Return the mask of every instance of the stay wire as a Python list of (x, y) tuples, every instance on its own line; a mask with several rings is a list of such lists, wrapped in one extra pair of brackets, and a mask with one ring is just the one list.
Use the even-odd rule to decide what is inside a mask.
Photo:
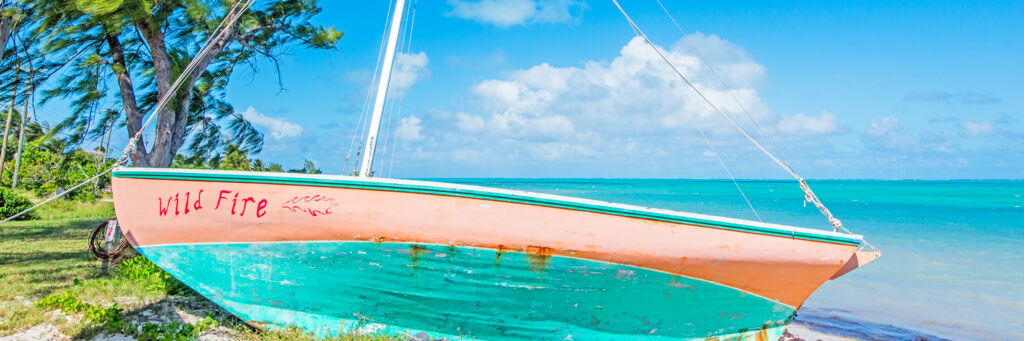
[[(396, 114), (396, 107), (400, 97), (396, 97), (394, 93), (390, 91), (394, 84), (389, 81), (389, 86), (388, 92), (393, 95), (388, 97), (382, 114), (383, 120), (382, 119), (383, 128), (378, 132), (381, 136), (380, 140), (380, 145), (377, 149), (382, 161), (374, 163), (371, 168), (371, 174), (374, 176), (378, 174), (385, 175), (386, 164), (385, 153), (391, 154), (393, 148), (388, 142), (394, 134), (393, 127)], [(398, 42), (399, 49), (394, 58), (398, 59), (402, 57), (408, 37), (408, 18), (411, 14), (411, 11), (405, 11), (403, 15)], [(392, 69), (401, 66), (392, 64)], [(396, 73), (392, 70), (391, 78)]]
[(832, 225), (835, 232), (840, 230), (851, 233), (843, 227), (841, 221), (833, 216), (811, 189), (804, 179), (797, 174), (788, 164), (784, 163), (759, 143), (738, 125), (727, 115), (705, 96), (671, 61), (647, 36), (626, 13), (617, 0), (611, 0), (632, 27), (670, 68), (715, 111), (746, 138), (760, 150), (788, 173), (798, 180), (801, 189), (804, 193), (804, 200), (811, 202), (816, 206)]
[(112, 166), (63, 192), (55, 194), (31, 207), (0, 221), (0, 224), (6, 223), (27, 213), (95, 180), (108, 173), (112, 172), (115, 168), (127, 163), (130, 154), (136, 147), (136, 143), (151, 122), (169, 102), (170, 98), (195, 68), (199, 60), (205, 57), (212, 47), (209, 43), (228, 31), (220, 29), (232, 26), (243, 13), (256, 1), (249, 0), (240, 6), (236, 3), (229, 11), (227, 15), (211, 36), (206, 40), (205, 47), (193, 58), (164, 95), (159, 100), (156, 106), (151, 112), (148, 120), (143, 124), (138, 132), (129, 140), (128, 145), (124, 150), (122, 155)]
[(656, 1), (680, 33), (689, 46), (694, 50), (700, 60), (716, 78), (722, 86), (757, 130), (762, 138), (768, 140), (773, 152), (779, 155), (780, 159), (788, 165), (790, 165), (780, 151), (774, 140), (767, 134), (764, 131), (737, 97), (730, 87), (725, 83), (723, 79), (716, 70), (710, 63), (697, 46), (690, 39), (674, 17), (670, 13), (660, 0)]
[[(407, 44), (405, 48), (405, 54), (408, 55), (411, 53), (411, 48), (414, 29), (416, 10), (418, 4), (418, 0), (414, 0), (409, 22), (407, 37)], [(388, 163), (387, 177), (392, 177), (395, 162), (395, 158), (398, 151), (397, 130), (400, 125), (401, 121), (399, 120), (399, 126), (395, 127), (396, 131), (392, 138), (391, 149), (392, 147), (391, 155), (391, 159)], [(403, 93), (399, 101), (396, 116), (400, 117), (404, 106), (405, 94)]]
[[(368, 105), (378, 81), (378, 76), (380, 71), (380, 67), (383, 57), (386, 37), (390, 23), (385, 17), (384, 23), (384, 27), (380, 42), (375, 66), (370, 85), (367, 88), (359, 119), (355, 130), (353, 130), (352, 138), (349, 149), (346, 155), (345, 163), (342, 170), (343, 176), (347, 168), (352, 154), (356, 146), (357, 137), (362, 136), (369, 122), (363, 123), (369, 116)], [(394, 2), (390, 1), (386, 14), (390, 12)], [(360, 155), (357, 155), (355, 165), (359, 164)], [(359, 142), (359, 150), (362, 150), (362, 142)]]
[(704, 139), (710, 149), (737, 189), (757, 219), (763, 222), (763, 220), (758, 213), (747, 196), (746, 195), (729, 169), (714, 146), (697, 120), (691, 116), (690, 118)]
[(159, 100), (156, 106), (151, 112), (149, 117), (133, 137), (129, 141), (121, 157), (115, 165), (121, 165), (126, 164), (131, 154), (136, 148), (137, 143), (143, 133), (152, 122), (169, 103), (170, 99), (181, 85), (192, 73), (200, 60), (209, 52), (212, 47), (211, 42), (228, 32), (225, 28), (232, 26), (241, 16), (256, 0), (249, 0), (239, 7), (237, 3), (231, 8), (225, 18), (210, 37), (205, 41), (205, 45), (190, 62), (163, 96)]
[[(687, 116), (697, 129), (712, 153), (715, 157), (734, 185), (743, 199), (746, 203), (758, 221), (764, 221), (754, 207), (749, 199), (745, 194), (741, 187), (722, 158), (718, 150), (714, 146), (697, 119), (690, 115)], [(634, 30), (639, 36), (640, 31)]]

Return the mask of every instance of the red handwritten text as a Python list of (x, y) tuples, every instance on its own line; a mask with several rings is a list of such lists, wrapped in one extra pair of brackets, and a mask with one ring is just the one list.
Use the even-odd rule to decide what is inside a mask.
[(163, 197), (158, 198), (158, 211), (160, 216), (165, 216), (169, 214), (172, 203), (173, 201), (174, 212), (173, 210), (174, 215), (187, 214), (202, 209), (201, 198), (203, 190), (199, 190), (195, 196), (195, 200), (191, 202), (191, 192), (185, 192), (184, 199), (184, 203), (181, 202), (181, 197), (180, 193), (176, 193), (172, 196), (167, 197), (166, 205), (163, 201)]
[[(215, 211), (228, 213), (232, 215), (246, 216), (246, 214), (260, 218), (266, 215), (267, 199), (250, 196), (246, 196), (241, 193), (228, 190), (220, 190), (214, 208)], [(172, 213), (175, 215), (186, 215), (203, 209), (202, 198), (203, 190), (199, 190), (196, 194), (192, 195), (193, 192), (176, 193), (172, 196), (168, 196), (165, 204), (164, 197), (158, 197), (158, 212), (160, 216), (166, 216)]]

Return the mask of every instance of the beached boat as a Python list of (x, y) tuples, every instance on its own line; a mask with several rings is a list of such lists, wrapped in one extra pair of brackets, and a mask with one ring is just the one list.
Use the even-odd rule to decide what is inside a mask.
[(125, 236), (138, 251), (191, 288), (254, 326), (297, 326), (322, 335), (353, 331), (411, 335), (423, 331), (435, 338), (496, 340), (503, 339), (615, 340), (630, 339), (778, 339), (800, 306), (821, 285), (877, 257), (878, 253), (859, 251), (865, 243), (860, 235), (801, 228), (552, 195), (454, 184), (369, 177), (404, 0), (397, 0), (360, 176), (342, 176), (120, 167), (111, 174), (117, 219)]
[(131, 168), (114, 171), (113, 180), (117, 217), (126, 237), (137, 250), (193, 289), (243, 319), (257, 324), (294, 325), (321, 333), (377, 329), (391, 333), (429, 331), (434, 337), (455, 336), (484, 339), (590, 339), (747, 337), (777, 339), (799, 306), (818, 286), (872, 257), (855, 251), (864, 242), (860, 236), (550, 195), (442, 183), (361, 177)]

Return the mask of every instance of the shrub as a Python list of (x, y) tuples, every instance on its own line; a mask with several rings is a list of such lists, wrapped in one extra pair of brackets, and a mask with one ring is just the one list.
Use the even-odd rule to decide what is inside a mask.
[(124, 278), (134, 281), (144, 283), (147, 290), (169, 295), (183, 295), (192, 294), (191, 290), (168, 273), (141, 255), (125, 260), (118, 268), (118, 274)]
[[(32, 206), (32, 202), (26, 198), (15, 193), (14, 191), (7, 188), (0, 188), (0, 219), (5, 219), (18, 213)], [(35, 212), (29, 212), (15, 219), (17, 220), (26, 220), (35, 218)]]

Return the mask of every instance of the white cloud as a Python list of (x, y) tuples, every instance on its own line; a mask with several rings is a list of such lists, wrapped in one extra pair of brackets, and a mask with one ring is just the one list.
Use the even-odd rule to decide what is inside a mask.
[(979, 121), (965, 121), (963, 124), (963, 128), (965, 129), (966, 135), (971, 136), (982, 136), (991, 135), (996, 132), (996, 128), (991, 122)]
[(429, 76), (430, 72), (428, 68), (429, 59), (424, 51), (413, 54), (401, 53), (397, 54), (389, 86), (389, 92), (397, 96), (402, 96), (411, 87), (421, 79)]
[(574, 17), (573, 12), (585, 9), (585, 4), (581, 1), (571, 0), (448, 0), (451, 9), (447, 14), (455, 17), (488, 23), (501, 27), (506, 27), (525, 24), (529, 22), (558, 23), (571, 21)]
[(889, 116), (881, 118), (873, 118), (871, 124), (871, 128), (867, 129), (866, 133), (873, 136), (886, 136), (891, 134), (896, 131), (900, 128), (900, 123), (899, 119), (893, 116)]
[[(423, 129), (431, 149), (448, 154), (447, 158), (482, 162), (488, 154), (492, 160), (580, 160), (596, 157), (615, 157), (626, 160), (642, 155), (650, 156), (689, 153), (696, 157), (707, 148), (692, 122), (697, 120), (722, 151), (739, 145), (748, 146), (729, 125), (681, 80), (642, 39), (636, 38), (627, 42), (610, 62), (587, 61), (577, 66), (556, 66), (546, 63), (509, 72), (506, 77), (483, 80), (471, 87), (476, 110), (435, 115)], [(753, 118), (771, 131), (777, 130), (780, 117), (764, 104), (754, 87), (765, 78), (764, 68), (751, 59), (742, 49), (713, 35), (695, 34), (687, 37), (706, 54)], [(678, 42), (666, 51), (668, 57), (716, 105), (735, 119), (746, 121), (741, 109), (685, 43)], [(824, 113), (816, 118), (800, 115), (788, 117), (783, 127), (805, 136), (837, 131), (839, 126), (832, 114)], [(479, 153), (456, 152), (468, 145), (488, 146)], [(444, 159), (434, 154), (433, 159)]]
[(479, 116), (469, 114), (460, 112), (456, 114), (457, 121), (456, 126), (459, 130), (466, 132), (473, 133), (477, 133), (481, 132), (486, 128), (486, 124), (483, 118)]
[(399, 140), (406, 141), (417, 141), (423, 139), (421, 132), (422, 128), (421, 124), (422, 120), (415, 116), (409, 116), (400, 119), (399, 124), (396, 130), (396, 136)]
[(839, 126), (834, 115), (826, 111), (822, 111), (820, 116), (816, 117), (800, 114), (784, 116), (778, 124), (778, 130), (780, 133), (799, 136), (810, 136), (827, 134), (839, 131)]
[[(641, 39), (635, 38), (622, 48), (619, 56), (609, 63), (586, 62), (583, 67), (556, 67), (543, 63), (527, 69), (514, 71), (504, 80), (494, 79), (482, 81), (472, 88), (485, 109), (493, 111), (490, 121), (500, 123), (511, 121), (528, 123), (532, 120), (542, 120), (559, 128), (548, 131), (563, 134), (583, 130), (605, 130), (609, 128), (622, 128), (652, 130), (664, 132), (681, 128), (692, 129), (691, 117), (702, 121), (702, 125), (713, 128), (725, 124), (708, 105), (688, 88)], [(677, 43), (677, 47), (667, 51), (670, 59), (687, 74), (693, 75), (692, 81), (723, 110), (735, 114), (740, 110), (725, 91), (713, 81), (695, 56), (687, 53)], [(734, 94), (740, 99), (755, 118), (766, 118), (771, 115), (751, 86), (763, 78), (763, 72), (735, 72), (733, 83), (744, 86), (733, 89)], [(737, 69), (736, 65), (757, 64), (737, 53), (732, 60), (720, 60), (717, 66), (723, 69)], [(701, 34), (690, 37), (699, 41), (708, 39)], [(546, 129), (532, 124), (529, 129)], [(758, 66), (746, 69), (762, 69)]]
[(269, 131), (271, 137), (277, 140), (288, 137), (295, 137), (303, 134), (303, 128), (297, 124), (288, 121), (284, 119), (267, 116), (259, 112), (253, 107), (248, 107), (246, 111), (241, 114), (244, 118), (254, 125), (263, 129)]

